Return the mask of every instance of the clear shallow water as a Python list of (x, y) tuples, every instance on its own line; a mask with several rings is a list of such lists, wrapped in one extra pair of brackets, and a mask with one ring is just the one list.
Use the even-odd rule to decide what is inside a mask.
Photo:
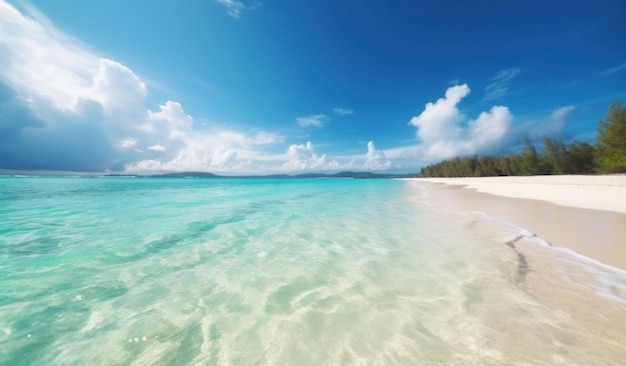
[[(613, 288), (626, 282), (624, 274), (598, 265), (584, 269), (593, 276), (571, 277), (571, 266), (580, 264), (576, 256), (524, 242), (523, 232), (436, 209), (420, 198), (420, 190), (403, 181), (328, 179), (289, 180), (253, 179), (6, 178), (0, 180), (0, 365), (67, 364), (272, 364), (546, 364), (619, 364), (626, 352), (620, 341), (624, 327), (607, 328), (577, 313), (600, 313), (610, 324), (623, 321), (625, 297)], [(541, 275), (542, 265), (561, 273)], [(569, 299), (578, 299), (580, 306), (568, 309)], [(579, 300), (583, 294), (593, 300)]]

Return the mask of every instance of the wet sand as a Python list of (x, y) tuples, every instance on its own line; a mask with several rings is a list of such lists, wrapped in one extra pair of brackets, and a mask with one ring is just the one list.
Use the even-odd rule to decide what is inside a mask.
[[(572, 256), (571, 251), (548, 246), (539, 245), (533, 238), (522, 237), (506, 242), (517, 255), (519, 259), (517, 271), (521, 276), (518, 286), (538, 300), (539, 304), (522, 303), (518, 313), (491, 313), (485, 320), (489, 328), (509, 332), (512, 350), (504, 348), (507, 352), (519, 352), (517, 364), (558, 364), (568, 360), (577, 360), (570, 364), (585, 365), (622, 365), (626, 355), (626, 345), (623, 341), (626, 330), (626, 273), (578, 256)], [(534, 331), (517, 333), (511, 329), (517, 329), (515, 323), (529, 321), (528, 316), (534, 306), (546, 307), (556, 312), (553, 319), (537, 325)], [(471, 222), (473, 228), (485, 232), (503, 230), (495, 221), (478, 219)], [(547, 363), (539, 363), (537, 358), (529, 357), (528, 354), (541, 354), (544, 359), (553, 359)], [(476, 216), (468, 214), (468, 218)], [(498, 301), (497, 297), (492, 301)]]
[[(553, 186), (546, 190), (541, 190), (541, 183), (532, 183), (534, 177), (525, 177), (525, 183), (516, 182), (508, 186), (498, 179), (494, 184), (497, 192), (520, 196), (532, 196), (538, 199), (515, 198), (487, 193), (465, 188), (453, 179), (437, 180), (414, 179), (415, 184), (427, 190), (425, 201), (440, 207), (457, 211), (467, 219), (466, 224), (482, 232), (497, 232), (504, 229), (497, 222), (482, 219), (474, 212), (481, 212), (498, 220), (507, 222), (531, 232), (553, 245), (541, 246), (534, 238), (522, 236), (505, 242), (518, 255), (517, 275), (521, 279), (517, 286), (541, 301), (542, 306), (557, 310), (554, 321), (539, 325), (535, 332), (519, 333), (512, 331), (516, 322), (523, 322), (529, 311), (528, 304), (523, 304), (518, 314), (490, 314), (484, 319), (489, 328), (509, 334), (510, 344), (501, 346), (505, 352), (518, 352), (518, 364), (533, 364), (537, 359), (529, 358), (528, 354), (538, 353), (554, 362), (545, 364), (563, 363), (565, 359), (578, 360), (577, 364), (622, 365), (626, 355), (626, 346), (623, 341), (626, 330), (626, 215), (620, 202), (626, 197), (626, 185), (607, 185), (588, 190), (576, 202), (576, 197), (567, 201), (570, 194), (569, 188), (582, 192), (581, 186), (565, 187), (552, 181)], [(556, 198), (569, 206), (547, 202), (546, 195), (560, 190)], [(522, 184), (534, 184), (531, 190), (521, 191), (509, 190), (523, 188)], [(489, 182), (479, 183), (469, 182), (480, 186), (481, 190), (489, 190)], [(612, 209), (602, 210), (577, 207), (590, 205)], [(617, 194), (614, 200), (610, 201), (611, 194)], [(573, 250), (583, 256), (572, 255)], [(568, 178), (572, 183), (576, 178)]]
[[(626, 198), (626, 176), (586, 177), (566, 176), (561, 177), (519, 177), (440, 179), (414, 179), (427, 189), (430, 201), (436, 204), (449, 207), (461, 211), (478, 211), (528, 230), (555, 246), (569, 248), (585, 256), (626, 271), (626, 204), (621, 204)], [(468, 183), (484, 191), (498, 192), (498, 195), (478, 191), (467, 187)], [(560, 204), (548, 202), (551, 197)], [(523, 198), (505, 197), (504, 193), (510, 196), (527, 197)], [(583, 208), (589, 206), (607, 210)]]

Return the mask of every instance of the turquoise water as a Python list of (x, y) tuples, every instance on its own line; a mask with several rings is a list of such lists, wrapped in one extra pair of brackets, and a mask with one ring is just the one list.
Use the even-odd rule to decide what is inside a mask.
[[(420, 187), (398, 180), (304, 179), (208, 179), (0, 177), (0, 365), (79, 365), (96, 364), (229, 365), (422, 364), (575, 364), (585, 359), (616, 365), (626, 353), (619, 339), (620, 330), (596, 329), (541, 294), (542, 285), (563, 288), (566, 297), (568, 286), (540, 281), (534, 291), (532, 253), (524, 255), (510, 241), (522, 232), (505, 227), (482, 225), (480, 220), (439, 210), (428, 204)], [(601, 296), (601, 285), (588, 285), (614, 311), (607, 316), (626, 310), (620, 299)], [(626, 275), (600, 266), (606, 278), (626, 282)], [(554, 261), (571, 261), (573, 257), (554, 250)], [(534, 242), (531, 250), (549, 250)]]

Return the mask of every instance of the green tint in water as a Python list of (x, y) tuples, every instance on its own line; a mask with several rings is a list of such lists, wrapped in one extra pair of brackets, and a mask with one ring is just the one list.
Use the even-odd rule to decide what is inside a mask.
[[(501, 241), (489, 239), (464, 224), (457, 217), (446, 215), (413, 198), (417, 193), (404, 182), (387, 180), (293, 179), (0, 178), (0, 364), (304, 364), (471, 364), (500, 363), (567, 364), (579, 359), (580, 353), (561, 345), (577, 335), (568, 331), (569, 321), (560, 311), (541, 302), (524, 288), (519, 271), (519, 254)], [(525, 347), (534, 344), (535, 350), (520, 351), (515, 342)]]

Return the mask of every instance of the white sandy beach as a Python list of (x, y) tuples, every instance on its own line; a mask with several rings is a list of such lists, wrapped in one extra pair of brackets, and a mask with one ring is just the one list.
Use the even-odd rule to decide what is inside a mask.
[(479, 211), (528, 230), (554, 245), (571, 249), (583, 255), (621, 269), (626, 270), (626, 175), (584, 176), (565, 175), (560, 176), (502, 177), (468, 178), (418, 178), (413, 181), (426, 185), (431, 202), (462, 211)]
[(421, 178), (417, 180), (435, 183), (441, 183), (449, 185), (461, 185), (477, 191), (506, 197), (542, 200), (565, 206), (607, 211), (626, 213), (626, 175), (610, 175), (594, 176), (572, 175), (553, 175), (551, 176), (497, 177), (465, 178)]

